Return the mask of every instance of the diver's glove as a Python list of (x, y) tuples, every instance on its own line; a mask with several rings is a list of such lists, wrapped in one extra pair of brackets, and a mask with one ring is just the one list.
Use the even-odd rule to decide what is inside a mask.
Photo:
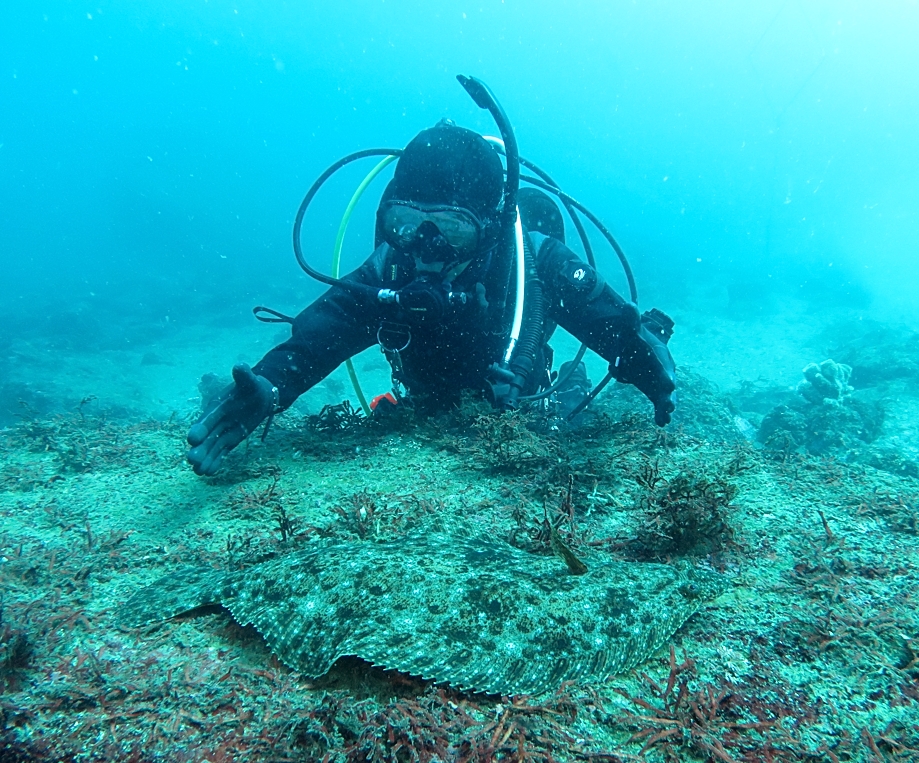
[(654, 402), (654, 419), (656, 424), (662, 427), (670, 423), (671, 419), (671, 415), (675, 409), (675, 392), (672, 392), (671, 394)]
[(262, 421), (275, 412), (278, 401), (278, 389), (264, 377), (256, 375), (247, 364), (237, 364), (232, 370), (234, 382), (216, 399), (205, 413), (189, 430), (187, 440), (191, 447), (186, 456), (196, 474), (210, 476), (217, 472), (224, 456), (243, 441)]
[(675, 366), (667, 346), (642, 327), (634, 336), (634, 340), (623, 348), (621, 356), (610, 366), (610, 370), (618, 381), (634, 385), (654, 404), (654, 421), (659, 426), (664, 426), (669, 423), (676, 404)]

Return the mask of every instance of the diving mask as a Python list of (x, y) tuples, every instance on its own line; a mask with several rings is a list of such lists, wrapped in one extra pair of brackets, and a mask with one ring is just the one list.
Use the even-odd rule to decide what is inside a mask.
[(485, 226), (473, 213), (463, 207), (423, 204), (392, 200), (384, 203), (381, 209), (382, 233), (387, 243), (401, 250), (410, 250), (424, 245), (439, 236), (451, 247), (460, 258), (474, 255), (484, 238)]

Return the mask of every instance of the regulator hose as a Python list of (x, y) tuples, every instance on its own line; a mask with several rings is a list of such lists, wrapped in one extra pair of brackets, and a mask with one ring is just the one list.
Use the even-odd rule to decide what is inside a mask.
[(526, 273), (527, 312), (515, 353), (509, 368), (513, 374), (508, 395), (503, 404), (506, 409), (516, 409), (518, 399), (527, 385), (533, 370), (535, 359), (543, 341), (545, 323), (546, 305), (541, 282), (538, 276), (534, 256), (528, 238), (524, 238), (524, 254)]
[[(383, 158), (378, 164), (374, 166), (357, 188), (349, 201), (340, 223), (333, 251), (331, 278), (339, 278), (341, 254), (345, 234), (354, 211), (364, 192), (377, 175), (397, 158), (394, 154)], [(372, 411), (360, 385), (352, 359), (349, 357), (345, 363), (351, 383), (365, 416), (370, 416)]]

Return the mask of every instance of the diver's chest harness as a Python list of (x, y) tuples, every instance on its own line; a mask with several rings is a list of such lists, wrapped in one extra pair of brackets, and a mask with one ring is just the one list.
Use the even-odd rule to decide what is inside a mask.
[[(456, 341), (458, 348), (471, 341), (480, 349), (497, 357), (501, 347), (506, 346), (513, 330), (513, 316), (508, 307), (508, 285), (494, 283), (489, 268), (494, 250), (477, 256), (475, 261), (462, 263), (444, 273), (417, 272), (411, 259), (386, 244), (376, 271), (384, 288), (379, 292), (378, 299), (385, 315), (380, 321), (376, 335), (377, 343), (392, 368), (393, 394), (398, 400), (409, 385), (402, 355), (416, 338), (433, 347), (445, 347)], [(534, 307), (542, 301), (529, 298), (519, 334), (524, 340), (523, 345), (518, 341), (514, 357), (521, 357), (532, 337), (539, 348), (544, 331), (544, 310)], [(501, 373), (497, 362), (491, 362), (484, 377), (496, 401), (506, 408), (507, 381)], [(524, 240), (526, 262), (534, 283), (528, 286), (530, 296), (541, 288), (535, 281), (535, 265), (527, 236)], [(528, 379), (520, 378), (521, 387)]]

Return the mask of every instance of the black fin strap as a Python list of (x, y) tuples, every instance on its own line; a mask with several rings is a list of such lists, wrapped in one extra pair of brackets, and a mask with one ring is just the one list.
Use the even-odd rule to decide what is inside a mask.
[[(273, 309), (263, 306), (257, 306), (253, 308), (253, 313), (256, 319), (262, 322), (269, 323), (285, 323), (293, 325), (294, 321), (293, 318)], [(268, 315), (261, 315), (265, 313)]]

